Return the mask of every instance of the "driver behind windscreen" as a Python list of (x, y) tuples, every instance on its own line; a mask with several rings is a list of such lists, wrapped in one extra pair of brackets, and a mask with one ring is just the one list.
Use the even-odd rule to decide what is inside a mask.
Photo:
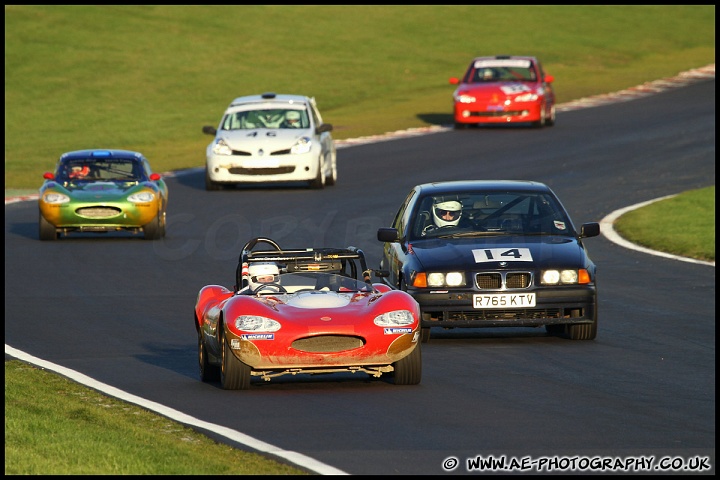
[[(279, 276), (279, 268), (275, 263), (267, 262), (262, 262), (249, 265), (248, 270), (248, 287), (242, 289), (239, 293), (252, 293), (254, 292), (263, 285), (268, 284), (277, 283)], [(269, 292), (278, 292), (277, 288), (268, 287), (262, 291)]]

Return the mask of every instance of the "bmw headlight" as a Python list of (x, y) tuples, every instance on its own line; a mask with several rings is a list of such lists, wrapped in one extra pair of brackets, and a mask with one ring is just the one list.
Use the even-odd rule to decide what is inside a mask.
[(430, 272), (426, 274), (425, 279), (426, 285), (417, 284), (419, 279), (421, 281), (422, 276), (418, 275), (414, 284), (414, 286), (423, 287), (431, 287), (435, 288), (442, 287), (456, 287), (466, 285), (464, 272), (454, 271), (452, 272)]
[(216, 140), (214, 146), (213, 144), (212, 152), (217, 155), (232, 155), (232, 150), (224, 139), (221, 138)]
[(565, 269), (563, 270), (551, 269), (541, 271), (541, 284), (546, 285), (573, 284), (586, 284), (590, 283), (590, 273), (585, 269)]
[(537, 100), (539, 96), (535, 93), (524, 93), (526, 94), (519, 95), (513, 100), (516, 102), (532, 102)]
[(290, 152), (293, 154), (302, 154), (310, 152), (312, 145), (312, 140), (308, 137), (301, 137), (291, 148)]
[(375, 317), (374, 321), (375, 325), (382, 327), (401, 326), (413, 324), (414, 320), (412, 313), (406, 310), (397, 310), (384, 313)]
[(133, 203), (147, 203), (153, 201), (155, 197), (153, 193), (148, 191), (144, 191), (127, 196), (127, 200)]
[(257, 332), (273, 332), (278, 331), (281, 327), (280, 323), (272, 319), (266, 317), (253, 315), (241, 315), (235, 319), (235, 328), (240, 331)]
[(473, 96), (466, 94), (461, 94), (457, 96), (456, 97), (456, 101), (460, 103), (466, 103), (464, 104), (475, 103), (477, 99)]
[(54, 192), (50, 192), (43, 195), (43, 201), (48, 204), (61, 204), (69, 202), (70, 198), (66, 195), (59, 193)]

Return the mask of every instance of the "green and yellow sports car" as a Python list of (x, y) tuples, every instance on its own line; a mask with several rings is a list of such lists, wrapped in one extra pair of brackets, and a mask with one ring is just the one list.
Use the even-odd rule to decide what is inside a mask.
[(45, 180), (39, 191), (39, 240), (56, 240), (63, 234), (74, 232), (112, 232), (127, 231), (137, 234), (142, 232), (145, 239), (154, 240), (165, 236), (168, 189), (160, 175), (152, 172), (149, 162), (140, 152), (113, 149), (93, 149), (65, 153), (59, 159), (54, 173), (46, 172), (43, 176)]

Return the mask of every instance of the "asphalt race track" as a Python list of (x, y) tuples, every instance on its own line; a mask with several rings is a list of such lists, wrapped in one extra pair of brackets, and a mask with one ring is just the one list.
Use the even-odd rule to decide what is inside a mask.
[[(481, 473), (468, 463), (476, 458), (557, 459), (555, 473), (571, 471), (570, 459), (679, 459), (675, 465), (705, 457), (715, 471), (715, 266), (687, 263), (622, 248), (602, 236), (585, 241), (599, 275), (599, 332), (596, 341), (578, 342), (547, 336), (542, 329), (434, 329), (430, 342), (423, 345), (423, 380), (419, 386), (400, 386), (362, 374), (286, 377), (253, 385), (249, 391), (228, 391), (199, 381), (192, 310), (198, 290), (206, 284), (232, 285), (240, 248), (251, 236), (269, 236), (286, 248), (358, 245), (377, 267), (381, 250), (375, 230), (388, 225), (412, 185), (435, 180), (482, 179), (529, 179), (547, 183), (557, 192), (576, 224), (599, 220), (620, 207), (715, 184), (715, 78), (634, 100), (559, 113), (553, 128), (475, 128), (352, 146), (338, 150), (338, 185), (318, 191), (287, 185), (206, 192), (201, 170), (169, 177), (168, 231), (165, 240), (150, 242), (127, 236), (78, 235), (53, 242), (38, 241), (38, 209), (34, 200), (5, 206), (5, 345), (201, 420), (235, 430), (286, 452), (296, 452), (340, 472), (352, 474), (441, 474), (449, 472)], [(248, 444), (210, 432), (214, 438), (250, 450)], [(650, 470), (610, 470), (603, 473), (642, 473)], [(199, 166), (205, 151), (198, 151)]]

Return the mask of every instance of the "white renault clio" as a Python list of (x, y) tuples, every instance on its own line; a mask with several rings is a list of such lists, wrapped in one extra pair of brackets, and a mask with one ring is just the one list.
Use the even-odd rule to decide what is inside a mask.
[(336, 149), (331, 134), (333, 126), (323, 122), (313, 97), (265, 93), (261, 95), (242, 96), (234, 99), (226, 110), (218, 127), (204, 126), (203, 132), (215, 137), (207, 147), (206, 176), (206, 190), (220, 190), (223, 186), (244, 183), (307, 182), (310, 187), (318, 189), (335, 184), (337, 179)]

